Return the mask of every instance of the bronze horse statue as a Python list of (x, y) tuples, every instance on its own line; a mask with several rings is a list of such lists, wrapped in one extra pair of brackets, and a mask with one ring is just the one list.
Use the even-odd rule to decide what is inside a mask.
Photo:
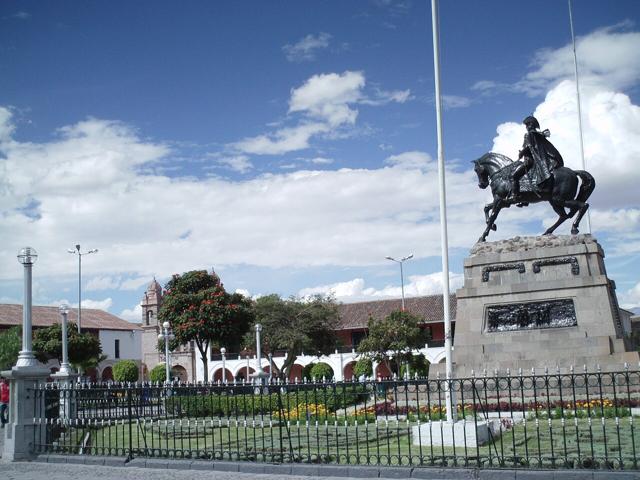
[[(571, 234), (578, 234), (579, 223), (589, 207), (587, 201), (595, 187), (595, 180), (587, 171), (575, 170), (562, 166), (553, 170), (553, 175), (541, 184), (536, 186), (529, 179), (527, 174), (520, 179), (520, 191), (516, 196), (512, 195), (511, 173), (523, 163), (519, 161), (513, 161), (508, 157), (494, 152), (490, 152), (473, 161), (478, 180), (478, 185), (482, 190), (490, 186), (494, 200), (484, 207), (485, 217), (487, 226), (478, 242), (484, 242), (491, 229), (496, 231), (495, 221), (501, 209), (508, 208), (512, 205), (525, 206), (529, 204), (545, 201), (549, 202), (554, 210), (559, 216), (558, 220), (543, 233), (550, 234), (566, 220), (577, 215), (572, 225)], [(568, 213), (565, 208), (569, 209)]]

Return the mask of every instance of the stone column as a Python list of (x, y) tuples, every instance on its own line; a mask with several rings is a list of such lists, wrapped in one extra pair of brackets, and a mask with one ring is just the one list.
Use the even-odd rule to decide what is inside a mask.
[(39, 384), (46, 381), (50, 371), (41, 367), (15, 367), (11, 370), (2, 372), (2, 375), (10, 380), (9, 422), (5, 427), (4, 433), (5, 437), (2, 460), (9, 461), (27, 460), (33, 456), (35, 448), (34, 441), (41, 444), (45, 442), (46, 432), (44, 425), (34, 424), (34, 418), (44, 418), (44, 395), (35, 392)]

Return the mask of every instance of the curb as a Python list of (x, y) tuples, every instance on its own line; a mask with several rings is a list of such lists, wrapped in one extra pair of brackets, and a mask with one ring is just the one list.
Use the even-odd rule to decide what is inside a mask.
[(368, 478), (401, 479), (413, 478), (427, 480), (610, 480), (640, 480), (640, 471), (570, 470), (531, 470), (456, 468), (444, 469), (440, 467), (387, 467), (344, 465), (288, 464), (279, 464), (225, 461), (211, 461), (180, 459), (138, 458), (127, 461), (126, 457), (114, 457), (75, 455), (50, 455), (38, 455), (32, 461), (38, 463), (47, 463), (93, 465), (133, 468), (148, 468), (180, 470), (218, 471), (259, 474), (336, 477), (341, 478)]

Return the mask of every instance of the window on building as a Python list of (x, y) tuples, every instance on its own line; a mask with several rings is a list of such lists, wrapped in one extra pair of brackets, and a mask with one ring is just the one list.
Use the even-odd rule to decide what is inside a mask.
[(428, 342), (432, 340), (433, 340), (433, 330), (432, 326), (426, 326), (425, 328), (424, 326), (425, 336)]
[(146, 315), (146, 324), (148, 327), (151, 323), (151, 320), (153, 316), (153, 311), (149, 310)]
[(357, 348), (360, 343), (366, 336), (366, 332), (362, 331), (358, 331), (360, 332), (352, 332), (351, 335), (352, 347)]
[(120, 358), (120, 341), (119, 339), (115, 339), (115, 343), (114, 347), (115, 353), (115, 357), (116, 359)]

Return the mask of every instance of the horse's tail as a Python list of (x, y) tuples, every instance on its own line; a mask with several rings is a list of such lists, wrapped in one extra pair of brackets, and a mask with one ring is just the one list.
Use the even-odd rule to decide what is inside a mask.
[(592, 175), (588, 172), (583, 170), (575, 170), (575, 172), (579, 177), (581, 179), (581, 183), (576, 199), (581, 202), (586, 202), (592, 193), (595, 188), (595, 180)]

